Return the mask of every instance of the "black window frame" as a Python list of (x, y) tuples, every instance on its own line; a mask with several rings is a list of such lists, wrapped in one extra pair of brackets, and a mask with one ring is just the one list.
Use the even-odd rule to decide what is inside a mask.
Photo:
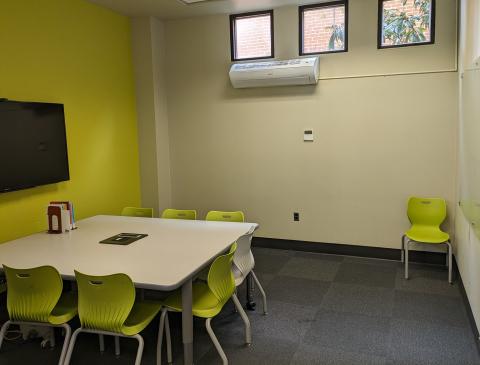
[[(274, 9), (259, 11), (245, 13), (231, 14), (230, 17), (230, 32), (231, 54), (231, 61), (234, 62), (246, 61), (267, 59), (271, 59), (275, 57), (274, 34)], [(244, 18), (264, 16), (267, 15), (270, 17), (270, 27), (271, 49), (270, 56), (257, 57), (245, 58), (237, 58), (237, 49), (236, 25), (236, 20), (240, 18)]]
[[(349, 0), (338, 0), (322, 3), (299, 6), (299, 56), (306, 56), (323, 54), (342, 53), (348, 52), (348, 41), (349, 19)], [(345, 35), (344, 42), (345, 46), (343, 50), (338, 50), (307, 53), (303, 51), (304, 45), (304, 13), (306, 10), (326, 8), (340, 6), (338, 5), (343, 5), (345, 8), (345, 27), (344, 31)]]
[(420, 46), (431, 45), (435, 44), (435, 34), (436, 12), (436, 0), (431, 0), (431, 11), (430, 34), (430, 41), (426, 42), (420, 42), (404, 44), (396, 45), (382, 45), (383, 27), (383, 6), (384, 2), (390, 0), (378, 0), (378, 13), (377, 36), (377, 48), (380, 49), (403, 48), (404, 47)]

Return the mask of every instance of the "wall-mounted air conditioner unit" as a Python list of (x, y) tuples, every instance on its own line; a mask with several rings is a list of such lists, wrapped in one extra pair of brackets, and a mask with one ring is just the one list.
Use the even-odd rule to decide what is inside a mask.
[(269, 87), (295, 85), (308, 85), (317, 84), (319, 76), (319, 57), (310, 57), (304, 58), (280, 61), (272, 61), (249, 63), (239, 63), (232, 65), (229, 73), (231, 82), (234, 88)]

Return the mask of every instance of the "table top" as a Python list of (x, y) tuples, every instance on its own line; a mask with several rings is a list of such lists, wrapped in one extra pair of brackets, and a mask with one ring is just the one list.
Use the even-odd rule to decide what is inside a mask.
[[(5, 243), (0, 245), (0, 263), (14, 268), (27, 268), (45, 265), (50, 265), (56, 268), (65, 279), (73, 279), (75, 270), (92, 275), (106, 275), (116, 273), (124, 273), (130, 276), (137, 287), (160, 290), (174, 290), (212, 261), (212, 259), (223, 252), (242, 235), (253, 232), (258, 225), (254, 223), (234, 223), (226, 222), (179, 220), (114, 216), (104, 216), (100, 215), (76, 222), (78, 229), (62, 234), (49, 234), (45, 232), (36, 234)], [(149, 236), (125, 246), (98, 243), (102, 240), (120, 233), (141, 233)]]

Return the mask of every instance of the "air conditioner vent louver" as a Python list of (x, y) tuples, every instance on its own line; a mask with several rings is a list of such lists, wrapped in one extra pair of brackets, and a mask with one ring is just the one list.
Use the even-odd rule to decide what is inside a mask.
[(250, 63), (240, 63), (232, 65), (230, 72), (230, 76), (231, 82), (234, 88), (265, 87), (295, 85), (304, 85), (315, 84), (318, 82), (319, 70), (319, 59), (316, 57), (277, 61), (270, 61)]

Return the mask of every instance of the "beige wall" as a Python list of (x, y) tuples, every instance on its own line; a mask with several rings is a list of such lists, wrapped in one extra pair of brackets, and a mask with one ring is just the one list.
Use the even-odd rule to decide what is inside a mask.
[[(178, 206), (197, 208), (203, 213), (209, 209), (245, 209), (249, 219), (261, 222), (260, 236), (393, 247), (398, 247), (398, 237), (407, 225), (403, 209), (405, 200), (409, 194), (441, 195), (453, 203), (454, 143), (456, 115), (456, 74), (450, 73), (322, 81), (317, 88), (307, 87), (249, 90), (233, 90), (229, 85), (227, 75), (229, 64), (228, 18), (224, 15), (167, 23), (167, 57), (169, 104), (169, 120), (171, 131), (173, 186), (173, 203)], [(322, 77), (334, 77), (382, 72), (389, 73), (449, 70), (455, 68), (455, 1), (439, 2), (437, 45), (380, 51), (376, 49), (376, 1), (368, 1), (368, 8), (352, 1), (350, 18), (351, 36), (349, 53), (323, 56), (321, 61)], [(276, 10), (277, 55), (292, 57), (297, 53), (296, 8), (290, 7)], [(363, 27), (355, 18), (375, 13), (371, 20), (375, 26), (364, 33), (357, 27)], [(314, 145), (301, 142), (303, 128), (314, 128), (316, 138)], [(291, 223), (293, 210), (301, 213), (301, 223)], [(403, 103), (409, 105), (400, 112), (393, 112)]]
[[(247, 219), (261, 224), (258, 236), (398, 248), (401, 234), (409, 226), (405, 214), (405, 203), (409, 195), (443, 196), (454, 206), (455, 142), (457, 115), (457, 77), (455, 67), (456, 1), (446, 0), (437, 2), (437, 44), (430, 46), (383, 50), (376, 49), (377, 0), (350, 1), (350, 36), (349, 53), (321, 56), (321, 78), (339, 78), (321, 81), (317, 87), (290, 87), (267, 89), (234, 90), (229, 84), (228, 71), (230, 66), (228, 16), (213, 16), (166, 22), (168, 100), (171, 153), (173, 205), (180, 208), (197, 208), (202, 216), (210, 209), (230, 210), (239, 209), (246, 211)], [(277, 57), (296, 57), (298, 50), (297, 7), (275, 9)], [(411, 75), (347, 78), (342, 77), (424, 71), (440, 73)], [(315, 143), (302, 142), (303, 129), (314, 129)], [(294, 224), (292, 214), (295, 210), (301, 213), (301, 221)]]
[(171, 205), (171, 193), (170, 160), (166, 89), (165, 70), (164, 60), (165, 56), (164, 26), (162, 22), (150, 17), (132, 18), (132, 47), (136, 84), (136, 93), (139, 141), (142, 206), (154, 208), (155, 215)]

